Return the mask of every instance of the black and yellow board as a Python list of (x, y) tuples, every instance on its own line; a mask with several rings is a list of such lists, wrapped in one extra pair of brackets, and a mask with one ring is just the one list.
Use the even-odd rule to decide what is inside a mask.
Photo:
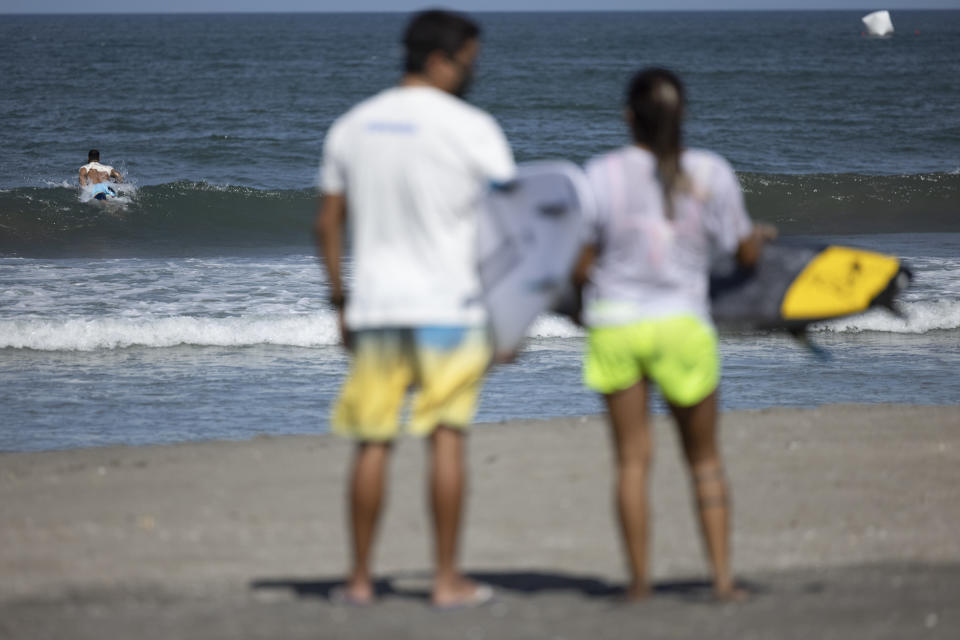
[(711, 309), (717, 325), (753, 329), (785, 329), (800, 333), (811, 323), (861, 313), (877, 305), (893, 310), (895, 296), (908, 286), (913, 276), (897, 257), (845, 246), (815, 246), (774, 243), (765, 247), (761, 259), (753, 269), (740, 268), (723, 275), (714, 274), (711, 279)]

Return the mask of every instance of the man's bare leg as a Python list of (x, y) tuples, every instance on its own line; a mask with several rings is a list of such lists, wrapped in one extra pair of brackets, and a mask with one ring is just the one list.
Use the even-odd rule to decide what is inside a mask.
[(715, 392), (693, 407), (684, 408), (671, 406), (671, 410), (677, 422), (682, 439), (685, 457), (691, 476), (702, 534), (713, 573), (714, 591), (717, 596), (725, 599), (746, 597), (746, 593), (735, 588), (731, 572), (729, 546), (729, 515), (728, 492), (720, 453), (716, 443), (717, 405)]
[(465, 435), (462, 431), (440, 425), (429, 437), (430, 466), (428, 483), (434, 530), (435, 574), (432, 596), (433, 605), (450, 606), (470, 601), (476, 597), (477, 585), (463, 576), (457, 567), (458, 546), (466, 483)]
[(627, 389), (604, 396), (608, 409), (617, 463), (617, 473), (615, 499), (623, 541), (628, 558), (631, 581), (627, 594), (627, 598), (639, 600), (649, 596), (649, 586), (647, 574), (647, 558), (648, 532), (647, 481), (651, 459), (651, 439), (648, 424), (647, 408), (648, 388), (645, 382), (641, 381)]
[(347, 596), (353, 601), (359, 603), (372, 601), (374, 594), (372, 575), (370, 565), (370, 556), (383, 501), (387, 467), (391, 447), (390, 443), (360, 443), (357, 447), (354, 459), (349, 490), (349, 496), (353, 559), (353, 565), (347, 584)]

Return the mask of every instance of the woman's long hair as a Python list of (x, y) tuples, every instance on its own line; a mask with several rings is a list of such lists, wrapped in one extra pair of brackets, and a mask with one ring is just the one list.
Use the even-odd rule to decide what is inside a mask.
[(668, 218), (673, 218), (674, 213), (673, 196), (687, 188), (687, 181), (682, 172), (680, 161), (682, 137), (682, 123), (685, 107), (685, 94), (683, 86), (678, 77), (670, 71), (662, 68), (648, 68), (640, 71), (632, 79), (628, 87), (627, 105), (632, 115), (632, 126), (634, 141), (649, 148), (657, 159), (657, 174), (663, 190), (665, 211)]

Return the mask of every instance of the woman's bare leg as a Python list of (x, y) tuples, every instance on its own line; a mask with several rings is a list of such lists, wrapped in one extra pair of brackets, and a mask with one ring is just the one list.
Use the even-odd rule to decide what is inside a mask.
[(671, 407), (681, 435), (685, 457), (691, 476), (701, 529), (706, 549), (713, 573), (715, 595), (722, 598), (732, 598), (743, 597), (744, 593), (735, 589), (731, 572), (729, 546), (729, 531), (730, 525), (728, 489), (724, 474), (722, 459), (716, 441), (717, 410), (716, 391), (693, 407)]
[(615, 499), (623, 541), (628, 558), (631, 581), (627, 596), (632, 599), (641, 599), (650, 594), (647, 572), (648, 519), (647, 492), (647, 481), (651, 457), (651, 439), (648, 425), (647, 406), (649, 391), (646, 383), (641, 381), (627, 389), (604, 396), (608, 409), (617, 463), (617, 474)]

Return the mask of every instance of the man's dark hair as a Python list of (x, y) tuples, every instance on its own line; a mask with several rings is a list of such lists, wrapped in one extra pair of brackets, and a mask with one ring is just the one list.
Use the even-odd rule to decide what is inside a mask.
[(88, 153), (88, 162), (99, 162), (100, 158), (100, 154), (98, 150), (92, 148)]
[(451, 56), (457, 53), (468, 41), (480, 37), (481, 30), (478, 25), (465, 16), (445, 10), (434, 9), (415, 14), (408, 25), (403, 38), (403, 43), (406, 53), (404, 70), (408, 73), (418, 73), (424, 70), (428, 56), (435, 51), (441, 51)]

